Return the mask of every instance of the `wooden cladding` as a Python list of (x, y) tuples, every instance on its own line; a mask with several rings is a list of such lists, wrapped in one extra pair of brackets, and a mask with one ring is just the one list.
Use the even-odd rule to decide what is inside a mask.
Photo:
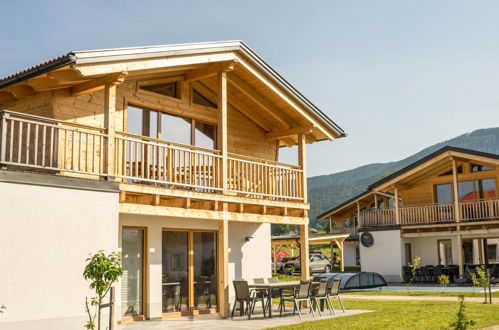
[[(196, 192), (209, 193), (222, 193), (225, 182), (228, 195), (279, 201), (304, 201), (305, 190), (303, 169), (297, 166), (232, 154), (227, 157), (227, 174), (223, 176), (223, 165), (222, 156), (219, 151), (119, 132), (114, 133), (113, 143), (109, 143), (110, 137), (104, 129), (68, 123), (52, 119), (4, 111), (0, 113), (0, 165), (16, 168), (29, 169), (55, 173), (74, 173), (99, 177), (116, 178), (123, 182), (150, 184), (160, 187), (178, 189), (188, 189)], [(113, 145), (113, 149), (109, 151), (109, 145)]]
[[(455, 204), (439, 204), (404, 207), (399, 208), (400, 225), (419, 225), (445, 223), (454, 223), (458, 221), (455, 216)], [(495, 220), (499, 219), (499, 199), (488, 199), (486, 200), (478, 200), (458, 203), (459, 213), (461, 216), (459, 220), (463, 222), (491, 220)], [(370, 209), (370, 210), (360, 210), (360, 228), (396, 226), (395, 209)]]

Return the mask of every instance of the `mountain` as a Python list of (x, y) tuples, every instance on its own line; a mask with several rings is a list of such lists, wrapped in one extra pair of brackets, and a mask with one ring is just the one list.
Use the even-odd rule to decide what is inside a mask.
[(499, 127), (494, 128), (481, 129), (455, 137), (449, 140), (438, 143), (426, 148), (411, 156), (401, 160), (387, 163), (375, 163), (366, 165), (350, 170), (331, 174), (312, 177), (308, 178), (308, 197), (311, 205), (311, 209), (309, 214), (311, 227), (318, 229), (324, 228), (327, 222), (319, 220), (316, 217), (320, 214), (349, 199), (365, 190), (369, 185), (390, 174), (397, 170), (406, 166), (428, 155), (445, 146), (452, 146), (476, 150), (490, 153), (499, 154)]

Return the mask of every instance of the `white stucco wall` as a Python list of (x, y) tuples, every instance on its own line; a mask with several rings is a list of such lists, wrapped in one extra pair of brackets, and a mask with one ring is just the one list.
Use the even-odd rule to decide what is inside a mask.
[(66, 329), (82, 329), (86, 319), (84, 307), (85, 296), (91, 296), (88, 286), (88, 282), (83, 279), (82, 274), (88, 254), (99, 250), (116, 251), (118, 247), (118, 194), (114, 193), (0, 182), (0, 294), (0, 305), (4, 304), (7, 308), (0, 316), (0, 329)]
[(400, 281), (400, 277), (403, 259), (403, 249), (402, 240), (400, 236), (400, 230), (389, 230), (385, 231), (372, 231), (371, 233), (374, 239), (374, 244), (370, 247), (367, 248), (360, 244), (360, 254), (362, 271), (371, 272), (376, 272), (380, 274), (389, 282), (396, 282)]
[[(244, 279), (251, 282), (254, 278), (267, 278), (272, 277), (271, 260), (271, 235), (270, 224), (241, 223), (229, 222), (229, 279), (230, 283), (229, 288), (229, 295), (231, 303), (235, 295), (232, 283), (233, 279)], [(247, 242), (246, 237), (253, 237)]]
[(350, 267), (360, 266), (357, 263), (357, 253), (356, 248), (358, 247), (359, 243), (358, 241), (348, 241), (344, 242), (344, 260), (345, 266)]

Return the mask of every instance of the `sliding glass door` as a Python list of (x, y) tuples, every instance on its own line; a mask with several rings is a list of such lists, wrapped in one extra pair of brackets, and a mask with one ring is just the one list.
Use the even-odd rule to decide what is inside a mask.
[(163, 277), (162, 289), (163, 303), (163, 313), (177, 313), (188, 314), (195, 310), (209, 310), (217, 308), (216, 245), (216, 232), (184, 230), (180, 231), (164, 230), (163, 235), (162, 261)]
[(121, 297), (121, 311), (122, 317), (131, 317), (143, 315), (143, 299), (144, 277), (144, 250), (145, 232), (143, 229), (129, 228), (122, 228), (122, 263), (123, 271)]

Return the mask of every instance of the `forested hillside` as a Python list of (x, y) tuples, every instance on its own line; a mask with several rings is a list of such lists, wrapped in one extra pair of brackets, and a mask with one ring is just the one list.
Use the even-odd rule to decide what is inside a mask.
[(482, 129), (474, 131), (428, 147), (413, 155), (404, 159), (388, 163), (373, 163), (350, 170), (332, 174), (313, 177), (308, 178), (309, 200), (311, 204), (310, 216), (311, 226), (319, 230), (328, 223), (315, 218), (320, 214), (350, 198), (366, 189), (371, 184), (385, 176), (420, 159), (445, 146), (452, 146), (499, 154), (499, 127), (496, 128)]

